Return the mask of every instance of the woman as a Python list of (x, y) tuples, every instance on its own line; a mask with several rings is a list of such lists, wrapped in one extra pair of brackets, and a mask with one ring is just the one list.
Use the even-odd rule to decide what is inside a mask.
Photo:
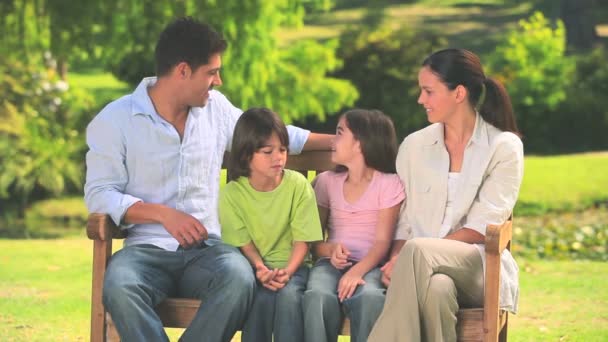
[[(502, 85), (484, 75), (479, 58), (471, 52), (463, 49), (449, 49), (435, 52), (425, 60), (418, 76), (421, 92), (418, 101), (425, 109), (431, 125), (406, 137), (399, 149), (397, 160), (397, 171), (405, 187), (407, 201), (400, 215), (398, 230), (390, 260), (383, 268), (385, 285), (390, 283), (384, 308), (370, 335), (369, 341), (456, 341), (456, 313), (459, 307), (478, 307), (483, 305), (484, 285), (484, 236), (487, 225), (502, 223), (508, 219), (516, 202), (523, 174), (523, 148), (517, 129), (510, 99)], [(517, 266), (509, 251), (505, 250), (502, 256), (501, 306), (515, 313), (518, 293)]]

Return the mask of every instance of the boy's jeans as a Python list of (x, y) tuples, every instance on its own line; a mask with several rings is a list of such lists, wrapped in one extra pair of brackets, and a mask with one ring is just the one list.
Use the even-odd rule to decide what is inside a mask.
[(104, 281), (103, 300), (106, 309), (110, 314), (123, 341), (169, 341), (161, 323), (153, 308), (168, 296), (201, 299), (203, 303), (190, 325), (181, 336), (181, 341), (230, 341), (235, 332), (240, 329), (252, 302), (255, 288), (255, 278), (247, 261), (236, 248), (218, 242), (212, 245), (202, 243), (199, 247), (174, 251), (167, 251), (152, 245), (141, 245), (127, 246), (112, 256)]
[[(342, 319), (341, 305), (338, 300), (337, 288), (340, 278), (346, 272), (337, 269), (331, 264), (329, 259), (325, 258), (317, 261), (311, 270), (307, 288), (303, 301), (303, 306), (305, 325), (305, 335), (306, 341), (325, 342), (333, 342), (337, 341)], [(377, 267), (370, 270), (363, 278), (366, 284), (357, 286), (354, 294), (343, 302), (346, 315), (350, 318), (351, 342), (357, 342), (366, 341), (376, 320), (382, 311), (385, 297), (385, 289), (381, 282), (381, 270)]]

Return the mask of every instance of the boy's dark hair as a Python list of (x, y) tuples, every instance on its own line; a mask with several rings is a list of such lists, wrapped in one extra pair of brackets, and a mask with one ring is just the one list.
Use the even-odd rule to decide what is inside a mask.
[[(396, 169), (395, 164), (397, 152), (397, 142), (395, 130), (392, 120), (382, 112), (378, 110), (352, 109), (342, 114), (348, 127), (356, 140), (360, 142), (363, 156), (366, 165), (376, 170), (386, 173), (396, 173)], [(337, 165), (336, 172), (343, 172), (348, 169), (342, 165)]]
[(233, 135), (231, 152), (228, 164), (228, 181), (235, 180), (242, 176), (249, 177), (250, 173), (250, 163), (255, 152), (264, 146), (273, 133), (276, 133), (282, 145), (288, 149), (289, 145), (289, 138), (287, 128), (278, 115), (269, 109), (265, 108), (250, 108), (241, 115), (236, 124)]
[(155, 53), (156, 74), (159, 78), (169, 73), (173, 67), (182, 62), (186, 62), (194, 72), (200, 66), (208, 63), (211, 56), (225, 51), (227, 43), (218, 32), (208, 25), (200, 22), (190, 17), (177, 18), (162, 31), (156, 44)]

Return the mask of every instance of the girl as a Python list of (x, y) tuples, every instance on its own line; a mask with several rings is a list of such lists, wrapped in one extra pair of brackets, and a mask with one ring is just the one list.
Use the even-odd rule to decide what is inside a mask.
[(313, 249), (318, 260), (312, 269), (303, 302), (306, 341), (336, 341), (341, 323), (341, 303), (351, 321), (351, 341), (365, 341), (375, 321), (382, 309), (384, 301), (384, 289), (381, 282), (381, 272), (378, 266), (386, 257), (394, 235), (394, 229), (400, 205), (405, 196), (401, 183), (395, 172), (395, 159), (397, 146), (394, 128), (391, 120), (380, 111), (356, 109), (345, 113), (339, 120), (333, 146), (332, 161), (338, 165), (335, 171), (324, 172), (316, 178), (315, 189), (322, 226), (328, 233), (327, 241), (316, 243)]
[(274, 332), (274, 341), (301, 341), (304, 335), (301, 302), (309, 271), (307, 264), (308, 242), (322, 240), (322, 235), (314, 192), (307, 179), (296, 171), (284, 170), (287, 156), (288, 137), (286, 128), (277, 115), (268, 109), (254, 108), (244, 112), (237, 122), (234, 133), (229, 168), (230, 181), (222, 190), (220, 198), (220, 219), (224, 241), (239, 248), (253, 266), (258, 285), (255, 298), (242, 332), (242, 341), (270, 342)]
[[(425, 109), (431, 125), (406, 137), (399, 150), (397, 161), (397, 171), (407, 189), (408, 202), (399, 219), (399, 229), (392, 257), (383, 270), (386, 282), (390, 282), (385, 306), (370, 336), (369, 341), (456, 341), (456, 313), (460, 306), (479, 307), (483, 305), (484, 287), (484, 240), (487, 225), (503, 223), (508, 219), (516, 202), (523, 175), (523, 149), (509, 97), (501, 84), (485, 76), (480, 60), (474, 53), (461, 49), (447, 49), (436, 52), (425, 59), (418, 75), (421, 92), (418, 101)], [(501, 258), (501, 307), (516, 312), (518, 289), (517, 266), (509, 251), (505, 249)]]

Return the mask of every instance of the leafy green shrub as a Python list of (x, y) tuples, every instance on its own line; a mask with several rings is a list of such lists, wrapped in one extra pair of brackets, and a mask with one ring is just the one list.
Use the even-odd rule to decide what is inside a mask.
[(519, 21), (519, 27), (511, 31), (489, 57), (489, 69), (488, 74), (495, 77), (503, 82), (510, 93), (520, 128), (524, 135), (524, 142), (528, 151), (547, 152), (555, 152), (551, 138), (555, 136), (555, 124), (561, 122), (563, 115), (559, 107), (567, 100), (567, 90), (572, 83), (575, 66), (574, 59), (566, 55), (565, 29), (561, 22), (557, 22), (556, 27), (552, 28), (549, 21), (539, 12), (535, 12), (528, 20)]
[[(59, 79), (52, 68), (26, 64), (17, 60), (0, 59), (0, 199), (10, 200), (18, 203), (19, 216), (23, 216), (25, 209), (32, 198), (43, 198), (49, 195), (58, 195), (67, 190), (81, 188), (83, 171), (84, 142), (83, 129), (90, 116), (91, 98), (81, 91), (70, 89), (67, 83)], [(53, 61), (47, 56), (50, 65)]]
[(336, 72), (336, 76), (350, 80), (356, 87), (360, 94), (359, 100), (355, 103), (358, 107), (379, 109), (393, 118), (398, 137), (402, 138), (427, 124), (427, 119), (417, 101), (419, 90), (417, 77), (423, 58), (446, 44), (445, 39), (435, 32), (418, 32), (406, 27), (395, 30), (388, 25), (381, 25), (377, 28), (357, 27), (348, 29), (342, 34), (337, 56), (343, 60), (343, 67)]

